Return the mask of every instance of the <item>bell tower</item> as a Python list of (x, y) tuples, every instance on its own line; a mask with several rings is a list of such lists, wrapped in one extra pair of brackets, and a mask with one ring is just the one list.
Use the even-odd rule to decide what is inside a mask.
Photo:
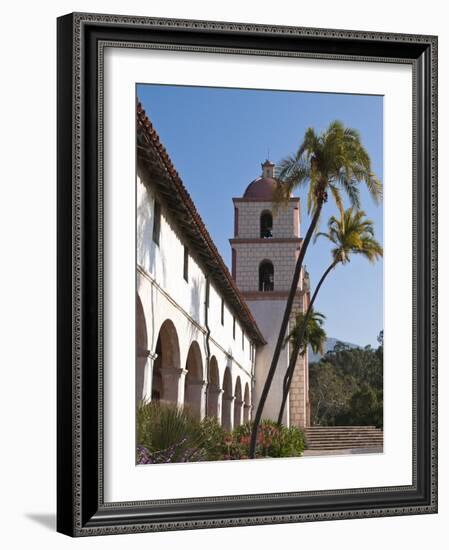
[[(234, 198), (234, 237), (230, 239), (232, 251), (232, 275), (244, 297), (267, 343), (257, 351), (255, 378), (255, 403), (256, 407), (266, 378), (276, 343), (302, 240), (300, 236), (300, 199), (295, 197), (290, 197), (287, 204), (275, 207), (273, 195), (279, 184), (274, 177), (275, 165), (267, 159), (262, 165), (262, 175), (250, 183), (241, 198)], [(299, 356), (289, 396), (289, 403), (284, 414), (284, 424), (304, 427), (309, 424), (308, 383), (308, 360), (306, 352), (305, 358)], [(277, 369), (264, 409), (263, 418), (277, 419), (282, 396), (282, 383), (288, 364), (290, 346), (286, 345), (282, 350)], [(304, 273), (301, 273), (293, 308), (289, 331), (297, 311), (302, 311), (308, 297), (308, 287)]]

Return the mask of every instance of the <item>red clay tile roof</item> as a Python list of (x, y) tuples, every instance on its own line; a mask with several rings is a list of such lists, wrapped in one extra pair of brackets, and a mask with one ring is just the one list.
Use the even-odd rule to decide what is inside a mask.
[[(215, 245), (191, 198), (150, 120), (147, 116), (140, 102), (136, 106), (137, 130), (138, 137), (142, 138), (145, 145), (155, 151), (167, 174), (172, 189), (166, 189), (164, 196), (168, 205), (172, 207), (178, 220), (189, 232), (188, 236), (196, 245), (196, 249), (210, 271), (213, 279), (229, 301), (237, 318), (241, 321), (248, 335), (261, 344), (265, 344), (266, 342), (252, 314)], [(141, 155), (137, 155), (140, 161), (152, 162)], [(162, 182), (158, 180), (159, 188), (166, 186), (167, 182)]]

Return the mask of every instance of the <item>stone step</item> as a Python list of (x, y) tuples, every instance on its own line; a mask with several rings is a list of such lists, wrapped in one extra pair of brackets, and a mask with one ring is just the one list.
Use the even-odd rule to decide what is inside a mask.
[(341, 445), (361, 445), (372, 444), (383, 445), (383, 439), (379, 439), (377, 440), (347, 440), (335, 441), (333, 440), (317, 442), (315, 441), (307, 441), (308, 447), (313, 447), (323, 445), (334, 445), (332, 446)]
[(337, 430), (333, 431), (329, 430), (317, 431), (311, 431), (305, 430), (305, 433), (309, 435), (314, 435), (337, 434), (364, 434), (369, 436), (370, 435), (375, 434), (382, 431), (383, 430)]
[(319, 449), (327, 450), (331, 451), (333, 449), (368, 449), (372, 447), (378, 448), (379, 447), (383, 447), (382, 443), (375, 443), (364, 443), (363, 444), (357, 443), (343, 443), (339, 445), (334, 445), (330, 443), (329, 445), (312, 445), (306, 448), (309, 451), (315, 451)]
[(382, 431), (378, 431), (374, 431), (370, 433), (366, 432), (343, 432), (333, 433), (329, 432), (316, 434), (317, 433), (313, 433), (305, 432), (305, 436), (315, 438), (338, 437), (375, 437), (383, 435)]
[(368, 432), (383, 431), (379, 429), (381, 428), (376, 428), (376, 426), (319, 426), (321, 427), (315, 426), (317, 427), (305, 428), (304, 429), (305, 432), (336, 432), (340, 431), (347, 432)]
[(331, 427), (322, 426), (318, 427), (309, 427), (304, 430), (307, 443), (307, 449), (312, 450), (332, 451), (342, 449), (379, 448), (383, 447), (383, 430), (379, 429), (374, 426), (341, 426)]
[(330, 432), (316, 433), (304, 432), (307, 437), (321, 438), (322, 437), (339, 437), (343, 436), (354, 437), (360, 436), (365, 437), (374, 437), (380, 435), (382, 435), (382, 431), (378, 431), (366, 432), (346, 432), (342, 431), (336, 432)]
[(307, 440), (309, 444), (312, 443), (316, 444), (323, 443), (351, 443), (352, 441), (362, 443), (368, 441), (374, 441), (382, 443), (384, 437), (368, 438), (355, 438), (345, 437), (347, 438), (337, 439), (330, 438), (328, 439), (309, 439)]
[(383, 447), (383, 444), (378, 442), (377, 443), (373, 442), (368, 442), (364, 443), (346, 443), (334, 444), (330, 443), (326, 445), (311, 445), (307, 447), (307, 450), (312, 451), (319, 449), (330, 449), (328, 450), (337, 449), (363, 449), (371, 447)]
[(383, 431), (376, 428), (369, 428), (357, 430), (352, 430), (345, 428), (341, 428), (333, 430), (329, 428), (324, 428), (319, 430), (315, 429), (312, 430), (308, 428), (304, 429), (308, 433), (325, 433), (329, 432), (336, 433), (341, 432), (362, 433), (371, 433), (381, 431)]
[(329, 441), (333, 441), (336, 443), (343, 443), (347, 441), (361, 441), (359, 442), (366, 441), (379, 441), (381, 442), (385, 439), (381, 436), (374, 437), (329, 437), (318, 439), (309, 438), (311, 437), (306, 438), (309, 443), (326, 443)]
[(342, 433), (334, 434), (330, 433), (322, 434), (313, 434), (305, 433), (306, 437), (311, 438), (321, 438), (342, 437), (369, 437), (367, 438), (380, 436), (383, 434), (380, 432), (374, 432), (371, 434), (364, 433), (360, 433), (340, 432)]
[(316, 447), (335, 447), (338, 445), (342, 445), (351, 447), (356, 445), (360, 447), (360, 446), (371, 445), (382, 445), (384, 440), (380, 439), (381, 440), (363, 441), (362, 440), (356, 441), (355, 440), (349, 441), (318, 441), (320, 442), (312, 441), (307, 442), (309, 449)]
[(376, 439), (383, 440), (383, 435), (381, 434), (377, 435), (377, 434), (370, 437), (357, 435), (357, 436), (340, 436), (318, 437), (310, 437), (306, 436), (307, 441), (327, 441), (331, 440), (335, 441), (352, 440), (378, 440)]
[(344, 434), (363, 434), (369, 436), (383, 432), (379, 429), (369, 430), (332, 430), (314, 431), (310, 431), (306, 429), (305, 433), (309, 435), (326, 435), (337, 434), (335, 435)]

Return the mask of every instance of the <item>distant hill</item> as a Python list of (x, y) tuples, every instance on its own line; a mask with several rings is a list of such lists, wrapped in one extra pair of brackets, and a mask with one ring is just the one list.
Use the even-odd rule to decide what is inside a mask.
[[(329, 351), (333, 351), (334, 348), (338, 341), (339, 341), (351, 348), (354, 348), (361, 347), (354, 344), (346, 342), (342, 342), (342, 341), (335, 338), (326, 338), (326, 343), (324, 347), (326, 353)], [(318, 354), (314, 354), (309, 346), (308, 353), (309, 351), (309, 363), (316, 362), (318, 362), (322, 357), (322, 355)]]

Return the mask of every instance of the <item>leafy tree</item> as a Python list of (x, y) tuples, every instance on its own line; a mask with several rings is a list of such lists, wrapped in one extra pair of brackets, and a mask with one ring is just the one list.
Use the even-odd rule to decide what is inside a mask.
[(375, 425), (379, 427), (383, 427), (383, 340), (376, 350), (368, 346), (364, 348), (352, 348), (340, 342), (317, 363), (312, 363), (309, 368), (309, 386), (312, 422), (316, 425)]
[(353, 380), (339, 375), (335, 368), (329, 363), (322, 362), (317, 369), (310, 369), (309, 378), (309, 393), (312, 406), (312, 425), (334, 425), (336, 417), (340, 414), (342, 410), (346, 410), (349, 401), (356, 386)]
[(349, 412), (346, 424), (351, 425), (371, 425), (371, 424), (382, 427), (383, 423), (383, 391), (377, 391), (372, 387), (364, 384), (360, 389), (352, 394), (349, 404)]

